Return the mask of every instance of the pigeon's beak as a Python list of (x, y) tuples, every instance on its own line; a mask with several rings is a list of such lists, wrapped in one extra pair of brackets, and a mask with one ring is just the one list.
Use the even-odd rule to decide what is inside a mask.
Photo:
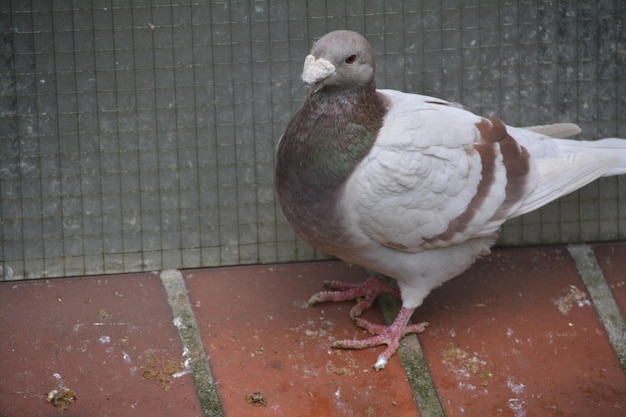
[(333, 65), (327, 60), (323, 58), (316, 58), (312, 55), (308, 55), (305, 59), (302, 77), (303, 82), (309, 87), (313, 87), (317, 86), (321, 87), (320, 83), (335, 73), (335, 66)]

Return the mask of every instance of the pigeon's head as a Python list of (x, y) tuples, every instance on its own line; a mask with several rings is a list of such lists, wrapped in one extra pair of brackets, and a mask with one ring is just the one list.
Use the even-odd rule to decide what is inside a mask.
[(356, 32), (345, 30), (339, 30), (328, 33), (318, 40), (313, 46), (310, 53), (305, 60), (302, 79), (307, 86), (314, 92), (324, 89), (333, 90), (359, 90), (365, 88), (374, 88), (375, 66), (375, 60), (373, 50), (369, 42), (362, 36)]

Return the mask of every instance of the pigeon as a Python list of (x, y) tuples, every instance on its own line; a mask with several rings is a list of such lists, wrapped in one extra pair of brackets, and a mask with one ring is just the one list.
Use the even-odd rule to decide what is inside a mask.
[[(302, 80), (306, 86), (306, 100), (288, 125), (277, 146), (275, 174), (276, 195), (285, 217), (303, 240), (318, 250), (377, 273), (360, 284), (349, 284), (333, 281), (325, 283), (331, 288), (312, 296), (308, 304), (330, 301), (358, 300), (350, 312), (357, 325), (374, 334), (368, 339), (336, 341), (332, 347), (360, 349), (387, 344), (373, 368), (383, 369), (405, 335), (424, 331), (428, 323), (411, 323), (411, 316), (432, 290), (468, 269), (476, 259), (489, 253), (503, 222), (536, 209), (601, 177), (626, 173), (626, 140), (617, 138), (588, 141), (565, 139), (579, 131), (576, 125), (565, 123), (524, 128), (508, 126), (498, 119), (479, 116), (454, 103), (432, 97), (386, 89), (377, 89), (375, 81), (375, 56), (370, 43), (356, 31), (340, 30), (328, 33), (315, 42), (304, 62)], [(358, 317), (384, 291), (401, 298), (402, 307), (391, 325), (379, 325)]]

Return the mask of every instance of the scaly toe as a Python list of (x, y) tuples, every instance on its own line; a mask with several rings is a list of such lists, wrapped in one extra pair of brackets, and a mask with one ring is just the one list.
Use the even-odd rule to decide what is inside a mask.
[(353, 319), (359, 315), (373, 304), (377, 296), (384, 292), (388, 292), (400, 299), (400, 292), (384, 280), (378, 277), (371, 277), (362, 283), (356, 284), (345, 283), (338, 281), (325, 281), (325, 285), (331, 289), (330, 291), (323, 291), (316, 294), (311, 297), (308, 302), (310, 306), (314, 305), (321, 302), (332, 301), (344, 301), (356, 299), (362, 299), (350, 310), (350, 315)]
[(378, 358), (374, 367), (377, 370), (383, 369), (386, 365), (389, 359), (397, 350), (401, 339), (409, 333), (420, 333), (424, 331), (428, 323), (408, 324), (410, 317), (415, 309), (402, 307), (393, 323), (389, 326), (375, 324), (360, 318), (356, 319), (356, 324), (374, 334), (372, 337), (361, 340), (343, 340), (334, 342), (332, 347), (346, 349), (346, 348), (361, 349), (387, 344), (387, 348)]

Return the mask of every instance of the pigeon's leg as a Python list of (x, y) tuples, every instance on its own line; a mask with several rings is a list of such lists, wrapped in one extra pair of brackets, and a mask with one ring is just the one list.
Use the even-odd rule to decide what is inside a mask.
[(337, 341), (333, 343), (332, 347), (337, 348), (348, 348), (361, 349), (386, 344), (387, 348), (384, 352), (380, 354), (374, 366), (375, 370), (380, 370), (385, 367), (389, 359), (397, 350), (401, 339), (407, 334), (423, 332), (428, 324), (427, 322), (416, 324), (409, 324), (409, 321), (415, 309), (402, 307), (395, 320), (390, 326), (378, 325), (371, 323), (366, 320), (358, 318), (356, 319), (357, 325), (376, 335), (370, 338), (362, 340), (347, 340)]
[(320, 302), (333, 301), (344, 301), (362, 298), (350, 311), (351, 318), (356, 319), (361, 313), (372, 305), (378, 295), (385, 292), (389, 293), (400, 299), (400, 294), (399, 290), (393, 287), (386, 281), (378, 277), (371, 277), (362, 283), (358, 284), (350, 284), (337, 281), (326, 281), (325, 285), (331, 289), (331, 291), (322, 291), (312, 296), (309, 300), (310, 306)]

